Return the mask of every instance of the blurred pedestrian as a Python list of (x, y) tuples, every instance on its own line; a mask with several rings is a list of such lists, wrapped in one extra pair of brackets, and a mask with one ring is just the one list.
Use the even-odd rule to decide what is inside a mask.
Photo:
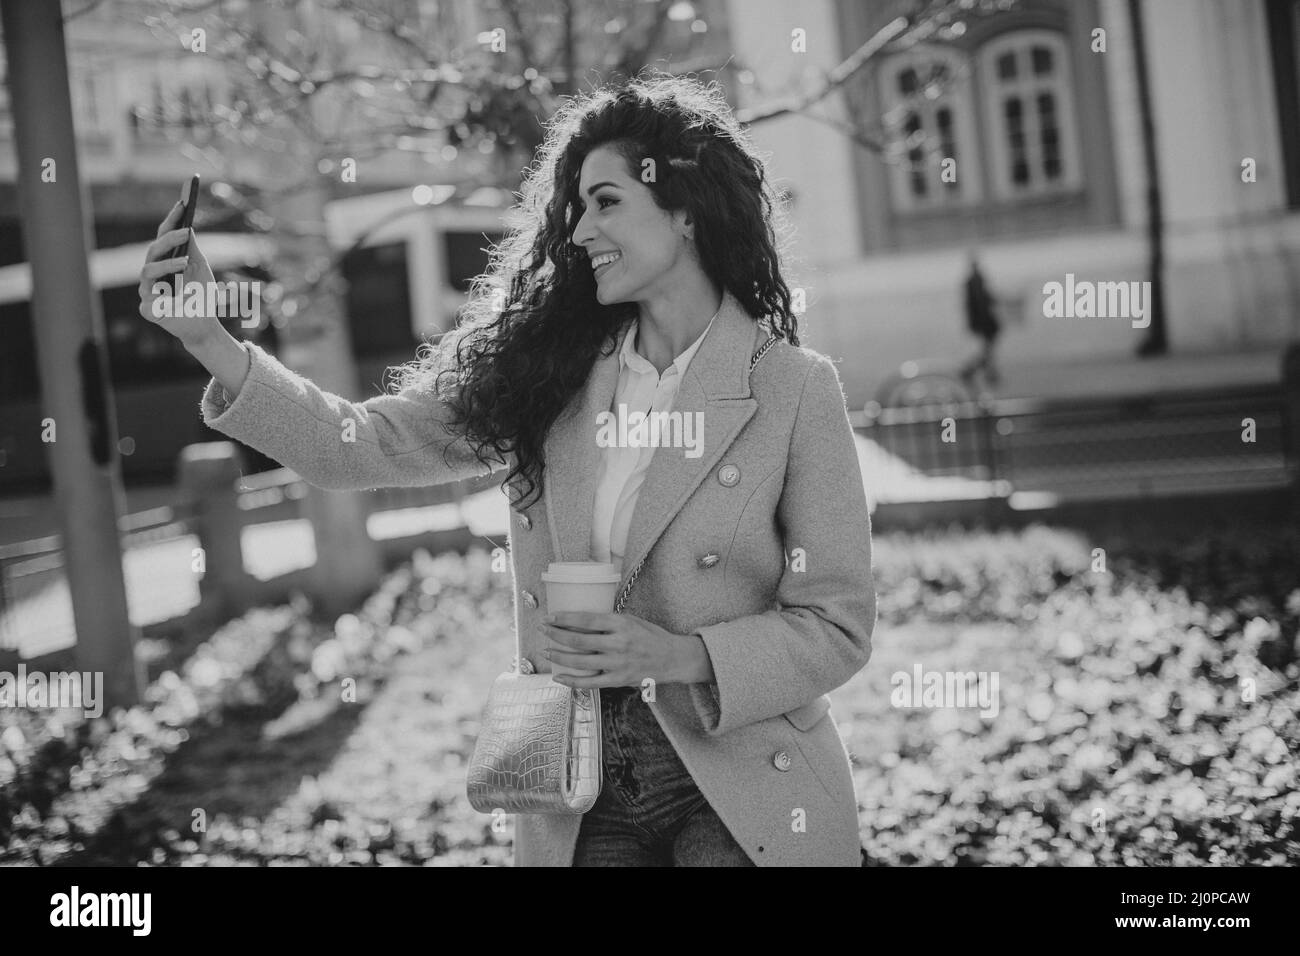
[(967, 325), (971, 332), (982, 340), (980, 351), (962, 366), (960, 376), (968, 385), (973, 384), (976, 371), (983, 370), (988, 387), (996, 386), (1000, 380), (994, 361), (993, 351), (1001, 329), (994, 309), (995, 299), (988, 291), (974, 251), (970, 251), (970, 271), (965, 283), (965, 306)]

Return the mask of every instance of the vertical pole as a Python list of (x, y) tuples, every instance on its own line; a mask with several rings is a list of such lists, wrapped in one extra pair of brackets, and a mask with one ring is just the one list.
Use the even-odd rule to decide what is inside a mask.
[(32, 270), (32, 304), (41, 392), (41, 420), (28, 423), (29, 428), (54, 431), (47, 445), (76, 627), (78, 668), (103, 674), (106, 708), (136, 704), (143, 684), (143, 669), (134, 656), (136, 633), (129, 620), (117, 522), (123, 506), (114, 404), (109, 385), (102, 310), (89, 278), (89, 252), (93, 245), (86, 209), (90, 208), (79, 174), (60, 4), (0, 0), (16, 143), (19, 200), (25, 252)]
[(1149, 268), (1151, 285), (1150, 326), (1137, 354), (1142, 357), (1167, 354), (1168, 342), (1164, 297), (1164, 226), (1155, 123), (1149, 75), (1148, 48), (1146, 41), (1141, 0), (1128, 0), (1128, 10), (1133, 38), (1134, 62), (1136, 77), (1146, 180)]
[(1293, 514), (1300, 518), (1300, 339), (1290, 343), (1283, 357), (1282, 378), (1283, 445), (1285, 467), (1291, 470), (1290, 496)]

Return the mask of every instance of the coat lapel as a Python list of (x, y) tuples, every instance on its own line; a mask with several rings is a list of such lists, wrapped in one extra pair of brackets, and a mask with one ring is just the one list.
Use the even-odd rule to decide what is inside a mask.
[(619, 371), (619, 354), (624, 338), (633, 325), (635, 318), (620, 330), (614, 350), (608, 355), (597, 355), (585, 386), (555, 422), (544, 444), (545, 458), (544, 492), (549, 526), (552, 530), (552, 545), (559, 561), (591, 561), (590, 541), (600, 449), (596, 445), (597, 414), (610, 409), (617, 386)]
[[(724, 291), (721, 310), (695, 355), (680, 386), (672, 410), (692, 419), (700, 412), (703, 426), (702, 450), (699, 458), (687, 458), (685, 448), (659, 447), (654, 452), (632, 516), (623, 566), (624, 582), (758, 408), (748, 385), (748, 365), (758, 343), (759, 327), (729, 292)], [(621, 330), (615, 350), (608, 356), (598, 356), (586, 386), (571, 406), (574, 412), (559, 417), (546, 443), (546, 503), (560, 561), (589, 561), (599, 448), (595, 444), (597, 413), (610, 410), (618, 382), (618, 350), (632, 325), (629, 321)]]

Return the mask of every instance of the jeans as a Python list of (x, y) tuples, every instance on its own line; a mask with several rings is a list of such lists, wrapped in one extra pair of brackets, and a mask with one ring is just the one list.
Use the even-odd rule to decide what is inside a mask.
[(602, 790), (595, 805), (583, 815), (573, 866), (755, 866), (703, 796), (663, 732), (649, 705), (641, 699), (639, 687), (601, 689), (603, 768)]

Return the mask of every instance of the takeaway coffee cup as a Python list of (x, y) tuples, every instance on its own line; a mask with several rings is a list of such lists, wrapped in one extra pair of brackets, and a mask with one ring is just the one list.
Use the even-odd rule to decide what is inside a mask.
[[(550, 614), (569, 611), (608, 613), (613, 612), (618, 588), (621, 578), (617, 565), (611, 563), (587, 561), (583, 562), (552, 562), (541, 576), (547, 591), (547, 607)], [(590, 676), (594, 671), (574, 669), (552, 662), (552, 673), (574, 676)]]

